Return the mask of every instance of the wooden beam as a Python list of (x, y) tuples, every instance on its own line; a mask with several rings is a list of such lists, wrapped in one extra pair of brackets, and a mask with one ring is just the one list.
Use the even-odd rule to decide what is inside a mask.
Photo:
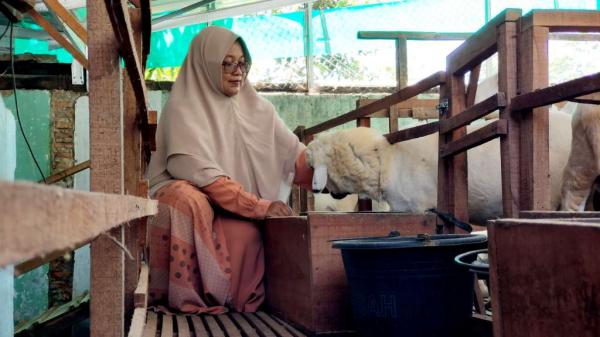
[(477, 64), (472, 70), (471, 68), (469, 79), (469, 84), (467, 88), (466, 97), (466, 107), (472, 107), (475, 103), (476, 96), (478, 85), (479, 78), (480, 76), (481, 64)]
[(129, 12), (126, 0), (105, 0), (106, 10), (111, 13), (110, 18), (115, 35), (119, 42), (119, 47), (120, 55), (124, 60), (129, 77), (141, 112), (139, 116), (141, 124), (147, 124), (148, 114), (148, 96), (144, 78), (141, 54), (137, 49), (135, 40), (133, 36), (133, 29), (131, 25)]
[(448, 55), (446, 63), (449, 74), (463, 74), (482, 62), (496, 52), (497, 34), (497, 27), (501, 24), (508, 21), (515, 21), (519, 19), (522, 11), (519, 9), (506, 9), (475, 33), (456, 49)]
[(88, 38), (86, 30), (70, 11), (63, 7), (61, 3), (57, 0), (43, 0), (47, 7), (55, 13), (68, 27), (72, 29), (75, 34), (87, 45)]
[(142, 308), (146, 309), (148, 300), (148, 292), (149, 272), (149, 268), (147, 264), (142, 264), (140, 270), (139, 276), (139, 280), (137, 286), (134, 291), (134, 300), (135, 308)]
[(506, 107), (505, 106), (506, 99), (503, 93), (499, 92), (483, 101), (450, 118), (441, 121), (439, 131), (443, 134), (453, 131), (474, 121), (500, 108)]
[[(55, 183), (84, 170), (90, 168), (90, 160), (83, 162), (73, 166), (69, 168), (54, 174), (46, 178), (46, 184), (51, 184)], [(40, 183), (44, 182), (44, 180), (41, 180), (37, 182)]]
[(600, 11), (565, 10), (533, 10), (524, 16), (521, 21), (521, 30), (524, 31), (534, 26), (543, 27), (548, 27), (550, 32), (600, 32)]
[(152, 200), (120, 195), (83, 192), (57, 187), (26, 183), (12, 183), (0, 181), (0, 201), (5, 211), (0, 221), (0, 266), (19, 263), (25, 260), (74, 247), (79, 244), (88, 242), (104, 232), (130, 220), (157, 213), (157, 202)]
[[(447, 158), (442, 157), (441, 154), (447, 144), (466, 135), (466, 127), (462, 127), (450, 133), (439, 135), (438, 146), (440, 155), (438, 158), (438, 194), (437, 207), (439, 211), (450, 213), (460, 220), (468, 222), (468, 203), (467, 154), (463, 153)], [(464, 80), (464, 74), (454, 74), (448, 73), (447, 83), (445, 84), (443, 95), (440, 96), (440, 101), (448, 100), (448, 108), (446, 112), (440, 115), (440, 122), (450, 118), (465, 110), (466, 91)], [(444, 232), (454, 233), (454, 226), (444, 226)]]
[(513, 113), (509, 107), (512, 101), (511, 100), (517, 93), (517, 22), (507, 22), (499, 26), (498, 31), (498, 91), (505, 93), (506, 107), (500, 109), (499, 118), (507, 121), (507, 126), (508, 134), (500, 139), (503, 213), (503, 217), (516, 217), (519, 211), (520, 203), (519, 191), (520, 187), (520, 117), (517, 113)]
[(439, 122), (433, 122), (409, 128), (404, 129), (384, 135), (390, 144), (392, 144), (426, 136), (435, 133), (439, 131)]
[(563, 211), (523, 211), (519, 213), (519, 218), (536, 219), (579, 219), (577, 220), (600, 218), (600, 212), (585, 212)]
[(396, 47), (396, 83), (397, 81), (396, 89), (399, 90), (407, 86), (408, 80), (408, 53), (407, 38), (398, 38), (395, 43)]
[(511, 103), (511, 109), (514, 111), (523, 111), (534, 108), (541, 107), (567, 100), (573, 99), (577, 97), (600, 91), (600, 72), (594, 74), (585, 76), (565, 82), (519, 95), (514, 98)]
[[(122, 107), (123, 101), (121, 83), (122, 79), (118, 52), (119, 42), (115, 36), (110, 18), (115, 13), (109, 12), (103, 0), (87, 0), (87, 13), (94, 13), (88, 16), (89, 52), (90, 61), (93, 65), (89, 73), (90, 145), (90, 159), (92, 163), (91, 178), (91, 190), (120, 194), (124, 194), (123, 131), (123, 114)], [(124, 252), (110, 240), (105, 237), (91, 243), (91, 314), (90, 337), (124, 337), (125, 312), (124, 307), (125, 300), (124, 289)], [(110, 233), (118, 243), (123, 244), (124, 231), (120, 227)]]
[[(399, 118), (431, 119), (437, 119), (439, 116), (437, 111), (437, 107), (439, 103), (439, 99), (423, 99), (416, 97), (414, 97), (398, 103), (388, 108), (379, 110), (367, 116), (371, 118), (389, 118), (389, 115), (395, 112), (398, 119)], [(376, 99), (359, 99), (358, 107), (365, 106), (378, 100)]]
[(457, 40), (464, 40), (471, 36), (473, 33), (452, 32), (448, 33), (430, 32), (402, 31), (360, 31), (356, 34), (358, 39), (390, 39), (394, 40), (398, 39), (415, 40), (425, 40), (427, 41), (432, 40), (436, 41)]
[(494, 139), (500, 136), (506, 135), (507, 131), (506, 122), (505, 120), (497, 120), (484, 127), (483, 127), (445, 145), (440, 152), (440, 156), (444, 158), (455, 155)]
[(495, 337), (596, 336), (600, 322), (600, 317), (597, 310), (600, 306), (600, 293), (594, 290), (600, 275), (600, 265), (597, 260), (600, 253), (600, 226), (579, 221), (504, 219), (488, 223), (490, 274), (492, 286), (491, 291), (494, 332)]
[[(521, 115), (520, 144), (520, 210), (550, 210), (551, 205), (550, 196), (549, 163), (549, 115), (547, 107), (524, 110)], [(519, 58), (518, 89), (524, 94), (536, 91), (548, 86), (549, 79), (548, 48), (548, 35), (549, 31), (547, 27), (534, 26), (519, 33)], [(512, 113), (519, 110), (519, 100), (516, 96), (511, 102), (511, 109)]]
[(146, 308), (136, 308), (134, 311), (130, 326), (129, 328), (128, 337), (143, 337), (146, 325)]
[(417, 83), (402, 89), (395, 93), (378, 100), (372, 103), (327, 121), (306, 129), (305, 132), (306, 135), (313, 135), (329, 129), (355, 120), (362, 117), (365, 117), (372, 113), (389, 107), (393, 105), (416, 96), (423, 92), (441, 84), (445, 82), (445, 74), (442, 72), (437, 72)]
[(88, 243), (82, 243), (74, 245), (74, 246), (64, 250), (58, 250), (46, 255), (33, 258), (20, 263), (14, 269), (15, 277), (26, 273), (34, 269), (52, 261), (56, 259), (67, 255), (73, 253), (73, 251), (82, 247)]

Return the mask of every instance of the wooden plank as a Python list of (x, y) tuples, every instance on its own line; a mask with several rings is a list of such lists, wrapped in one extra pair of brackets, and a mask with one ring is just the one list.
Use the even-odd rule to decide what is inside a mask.
[[(398, 118), (408, 118), (425, 119), (438, 118), (437, 107), (439, 103), (439, 99), (425, 99), (414, 97), (407, 100), (395, 104), (388, 108), (379, 110), (367, 116), (371, 118), (388, 118), (394, 112)], [(361, 107), (376, 101), (376, 99), (359, 99), (357, 107)]]
[(573, 99), (580, 96), (594, 93), (600, 91), (600, 72), (594, 74), (585, 76), (558, 84), (533, 91), (516, 96), (511, 103), (511, 109), (514, 111), (521, 111), (544, 106), (563, 101)]
[[(90, 61), (94, 66), (89, 71), (89, 106), (90, 132), (91, 190), (119, 194), (123, 194), (123, 166), (122, 121), (122, 100), (120, 68), (117, 51), (118, 45), (112, 30), (108, 12), (101, 0), (89, 0), (87, 4), (87, 13), (95, 13), (87, 17), (89, 34), (88, 53)], [(95, 337), (124, 337), (124, 323), (125, 319), (124, 304), (124, 255), (122, 249), (107, 237), (102, 237), (92, 242), (91, 247), (90, 336)], [(123, 231), (119, 228), (110, 233), (116, 241), (123, 244)]]
[(290, 325), (279, 318), (275, 316), (272, 316), (274, 319), (282, 325), (296, 337), (306, 337), (306, 335), (302, 333)]
[[(67, 177), (71, 176), (86, 169), (90, 168), (91, 162), (88, 160), (81, 163), (75, 165), (69, 168), (54, 174), (46, 178), (46, 184), (52, 184), (62, 180)], [(37, 182), (42, 184), (43, 180)]]
[(0, 221), (0, 266), (17, 263), (24, 260), (39, 256), (51, 254), (52, 252), (65, 250), (90, 241), (102, 233), (132, 219), (157, 213), (157, 201), (133, 197), (110, 194), (83, 192), (58, 187), (27, 183), (11, 183), (0, 180), (0, 201), (6, 211)]
[(14, 267), (14, 272), (15, 276), (19, 276), (56, 259), (72, 253), (75, 250), (85, 245), (86, 244), (78, 244), (73, 248), (69, 248), (65, 250), (59, 250), (42, 256), (27, 260), (19, 264)]
[(219, 315), (215, 317), (220, 321), (222, 326), (224, 327), (225, 331), (227, 337), (243, 337), (240, 333), (240, 331), (227, 315), (223, 314), (224, 315)]
[[(258, 333), (257, 332), (240, 313), (235, 313), (235, 312), (230, 314), (233, 320), (235, 320), (242, 330), (247, 337), (259, 337)], [(259, 336), (262, 337), (262, 335)]]
[(470, 70), (469, 80), (469, 84), (467, 88), (466, 99), (466, 107), (470, 107), (474, 105), (477, 91), (479, 78), (480, 76), (481, 64), (474, 66), (474, 68)]
[(507, 124), (505, 120), (498, 120), (491, 123), (458, 139), (444, 145), (440, 151), (440, 155), (443, 159), (463, 152), (503, 135), (507, 134)]
[(174, 333), (173, 326), (173, 316), (165, 314), (162, 315), (161, 337), (173, 337)]
[[(524, 110), (521, 117), (520, 165), (521, 169), (520, 184), (520, 210), (550, 210), (551, 205), (550, 200), (549, 161), (549, 120), (548, 107), (536, 108), (530, 111)], [(535, 26), (527, 30), (520, 32), (519, 43), (519, 66), (518, 87), (523, 94), (531, 92), (548, 86), (549, 79), (548, 60), (548, 28)], [(514, 102), (519, 100), (515, 97), (511, 103), (511, 112), (517, 111), (518, 107)]]
[(130, 19), (129, 11), (127, 7), (127, 1), (123, 0), (105, 0), (106, 10), (113, 14), (110, 17), (114, 31), (114, 35), (118, 38), (120, 55), (123, 57), (126, 67), (140, 111), (139, 120), (141, 124), (147, 124), (148, 118), (148, 96), (143, 73), (143, 66), (140, 55), (136, 46)]
[(195, 335), (195, 337), (210, 337), (210, 336), (205, 327), (204, 324), (199, 316), (193, 316), (191, 317), (192, 321)]
[(448, 55), (446, 63), (448, 73), (457, 75), (465, 73), (495, 53), (497, 45), (497, 27), (501, 24), (507, 21), (515, 21), (520, 18), (522, 11), (519, 9), (506, 9), (499, 14), (470, 37), (460, 46)]
[[(145, 161), (143, 160), (142, 133), (139, 116), (144, 113), (139, 108), (132, 82), (124, 69), (122, 79), (124, 107), (123, 120), (124, 183), (125, 193), (128, 194), (147, 197), (144, 191), (139, 191), (139, 183), (143, 178), (145, 167)], [(125, 243), (135, 260), (126, 262), (125, 276), (126, 312), (131, 311), (132, 305), (138, 305), (134, 291), (138, 285), (139, 273), (142, 263), (142, 255), (145, 245), (146, 231), (145, 220), (134, 221), (132, 225), (125, 227)], [(131, 18), (133, 27), (138, 28), (133, 30), (132, 35), (135, 41), (133, 46), (136, 53), (141, 53), (141, 14), (139, 9), (132, 9)], [(143, 298), (144, 304), (147, 299)]]
[(134, 310), (132, 321), (129, 328), (128, 337), (143, 337), (146, 325), (146, 308), (138, 308)]
[(483, 101), (468, 108), (464, 111), (450, 118), (442, 120), (439, 127), (439, 132), (443, 134), (453, 131), (474, 121), (498, 109), (506, 106), (506, 101), (504, 93), (499, 92)]
[(541, 10), (533, 10), (523, 17), (521, 21), (521, 26), (523, 31), (535, 26), (541, 26), (548, 27), (550, 32), (600, 32), (600, 11), (565, 10)]
[(600, 293), (596, 289), (600, 275), (600, 265), (596, 259), (600, 254), (600, 225), (569, 221), (547, 220), (504, 219), (491, 222), (488, 226), (491, 281), (493, 285), (492, 296), (494, 336), (529, 337), (556, 336), (597, 336), (600, 323), (600, 316), (597, 309), (600, 305)]
[[(440, 211), (452, 214), (457, 218), (463, 221), (468, 221), (468, 197), (467, 158), (466, 153), (461, 153), (449, 158), (445, 158), (441, 156), (442, 152), (449, 143), (462, 137), (466, 134), (466, 126), (447, 134), (440, 134), (439, 138), (438, 181), (438, 194), (437, 207)], [(441, 101), (447, 97), (448, 101), (448, 108), (447, 113), (441, 114), (440, 121), (451, 118), (455, 115), (465, 110), (466, 91), (463, 74), (457, 75), (449, 75), (449, 77), (441, 97)], [(443, 230), (451, 233), (455, 230), (453, 227), (448, 227)]]
[(81, 39), (83, 43), (87, 45), (88, 41), (87, 33), (85, 29), (77, 19), (72, 15), (70, 11), (65, 8), (59, 1), (55, 0), (43, 0), (47, 7), (55, 13), (68, 27), (72, 29), (75, 34)]
[(563, 211), (523, 211), (519, 213), (519, 218), (534, 219), (573, 219), (600, 218), (600, 212), (585, 212)]
[(156, 337), (157, 327), (158, 322), (157, 319), (157, 315), (155, 312), (149, 311), (147, 313), (147, 318), (146, 325), (144, 329), (143, 337)]
[(253, 313), (248, 313), (246, 312), (241, 314), (256, 328), (263, 337), (278, 337), (274, 332)]
[(499, 118), (507, 121), (508, 134), (500, 139), (503, 213), (504, 217), (516, 217), (519, 211), (520, 165), (520, 117), (516, 114), (512, 113), (510, 108), (512, 98), (517, 94), (517, 22), (507, 22), (499, 26), (498, 31), (498, 90), (505, 93), (506, 107), (500, 109)]
[(275, 218), (266, 220), (263, 235), (263, 240), (265, 248), (265, 268), (266, 302), (274, 312), (285, 311), (284, 317), (289, 317), (302, 326), (310, 327), (314, 326), (312, 303), (314, 297), (312, 292), (310, 258), (310, 233), (307, 225), (308, 217), (297, 217)]
[(204, 318), (212, 337), (226, 337), (225, 334), (218, 324), (214, 317), (209, 315), (205, 315)]
[(189, 326), (186, 316), (181, 315), (177, 315), (176, 317), (177, 325), (178, 337), (191, 337)]
[(445, 74), (442, 72), (437, 72), (430, 76), (415, 84), (402, 89), (394, 94), (387, 96), (368, 105), (359, 108), (325, 122), (316, 125), (305, 130), (305, 135), (313, 135), (329, 129), (352, 121), (393, 105), (399, 102), (406, 100), (434, 87), (439, 85), (445, 81)]
[(149, 268), (147, 264), (142, 264), (139, 275), (139, 281), (134, 291), (133, 299), (134, 299), (135, 308), (146, 308), (147, 306), (148, 287), (149, 277)]
[(384, 135), (390, 144), (396, 143), (422, 137), (438, 132), (439, 128), (439, 122), (435, 121), (437, 122), (433, 122), (409, 128), (404, 129)]
[(259, 311), (256, 314), (259, 318), (263, 320), (266, 324), (278, 334), (278, 337), (294, 337), (291, 333), (287, 331), (285, 327), (280, 324), (273, 319), (267, 314)]
[(437, 41), (456, 40), (464, 40), (471, 36), (473, 33), (451, 32), (447, 33), (431, 32), (403, 31), (360, 31), (356, 34), (358, 39), (399, 39), (403, 38), (409, 40), (433, 40)]

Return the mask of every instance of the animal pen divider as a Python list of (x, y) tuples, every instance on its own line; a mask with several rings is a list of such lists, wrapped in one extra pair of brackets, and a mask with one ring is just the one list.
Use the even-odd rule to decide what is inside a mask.
[[(359, 107), (355, 110), (309, 128), (298, 127), (295, 132), (306, 145), (316, 134), (347, 122), (357, 119), (357, 126), (368, 126), (368, 116), (384, 109), (391, 111), (393, 105), (405, 101), (435, 86), (440, 85), (440, 108), (447, 104), (447, 109), (436, 122), (387, 134), (386, 138), (392, 143), (439, 132), (438, 179), (438, 209), (468, 222), (467, 150), (500, 137), (503, 213), (505, 218), (529, 217), (537, 220), (499, 220), (490, 222), (490, 267), (494, 318), (494, 336), (546, 336), (557, 331), (565, 331), (564, 335), (593, 336), (592, 330), (600, 324), (597, 317), (589, 318), (594, 313), (585, 308), (585, 315), (569, 316), (570, 322), (562, 327), (547, 323), (567, 312), (578, 312), (581, 301), (600, 304), (599, 295), (589, 293), (589, 282), (599, 282), (600, 274), (591, 259), (583, 259), (576, 269), (584, 278), (560, 278), (562, 283), (556, 283), (550, 274), (544, 285), (553, 288), (553, 295), (561, 291), (572, 293), (571, 287), (589, 295), (575, 295), (579, 302), (570, 300), (564, 308), (549, 304), (552, 298), (537, 290), (528, 295), (525, 282), (511, 284), (502, 275), (518, 275), (529, 267), (536, 271), (546, 264), (557, 276), (564, 272), (565, 265), (556, 261), (558, 252), (568, 250), (570, 258), (575, 259), (584, 251), (571, 252), (580, 240), (587, 243), (597, 230), (592, 223), (600, 218), (600, 213), (552, 212), (550, 208), (548, 147), (549, 129), (548, 105), (567, 100), (576, 99), (600, 91), (600, 72), (548, 87), (548, 39), (550, 33), (571, 32), (600, 33), (600, 11), (534, 10), (522, 17), (520, 10), (508, 9), (498, 15), (447, 56), (447, 71), (437, 73), (413, 85), (399, 90), (391, 95)], [(474, 104), (481, 63), (496, 53), (498, 57), (498, 93), (481, 102)], [(496, 110), (500, 110), (499, 119), (467, 135), (466, 125)], [(310, 193), (295, 190), (292, 199), (295, 209), (302, 212), (313, 209)], [(551, 311), (546, 312), (542, 309), (527, 312), (527, 319), (520, 319), (519, 303), (526, 297)], [(512, 252), (512, 245), (527, 252), (528, 241), (534, 251), (535, 259), (521, 259)], [(556, 241), (562, 234), (571, 239), (561, 247), (544, 245), (545, 240)], [(510, 241), (521, 228), (536, 239)], [(340, 219), (351, 219), (368, 213), (349, 213), (340, 215)], [(559, 225), (565, 225), (574, 230), (566, 234)], [(445, 232), (455, 232), (453, 227), (444, 227)], [(559, 330), (542, 328), (545, 323)], [(469, 72), (469, 83), (465, 86), (465, 76)], [(505, 295), (520, 293), (518, 298)], [(544, 228), (553, 228), (547, 235)], [(363, 205), (361, 211), (369, 209)]]

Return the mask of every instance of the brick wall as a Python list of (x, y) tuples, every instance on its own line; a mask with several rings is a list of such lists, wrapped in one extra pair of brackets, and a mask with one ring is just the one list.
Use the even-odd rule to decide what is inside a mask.
[[(51, 133), (52, 138), (51, 147), (52, 172), (56, 173), (75, 165), (74, 152), (75, 105), (76, 100), (83, 94), (78, 92), (59, 90), (51, 90), (50, 108), (52, 120)], [(48, 274), (49, 286), (48, 303), (49, 307), (62, 304), (70, 301), (72, 296), (74, 262), (72, 257), (73, 253), (68, 256), (62, 257), (50, 262)], [(73, 185), (73, 176), (66, 178), (62, 181), (56, 184), (70, 189)]]

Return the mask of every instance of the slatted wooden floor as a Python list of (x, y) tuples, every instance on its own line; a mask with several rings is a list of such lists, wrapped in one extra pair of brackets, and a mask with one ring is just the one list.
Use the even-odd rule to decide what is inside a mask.
[(229, 313), (221, 315), (178, 316), (168, 315), (148, 311), (147, 316), (146, 324), (143, 335), (145, 337), (306, 337), (306, 336), (279, 319), (264, 312), (252, 313)]

